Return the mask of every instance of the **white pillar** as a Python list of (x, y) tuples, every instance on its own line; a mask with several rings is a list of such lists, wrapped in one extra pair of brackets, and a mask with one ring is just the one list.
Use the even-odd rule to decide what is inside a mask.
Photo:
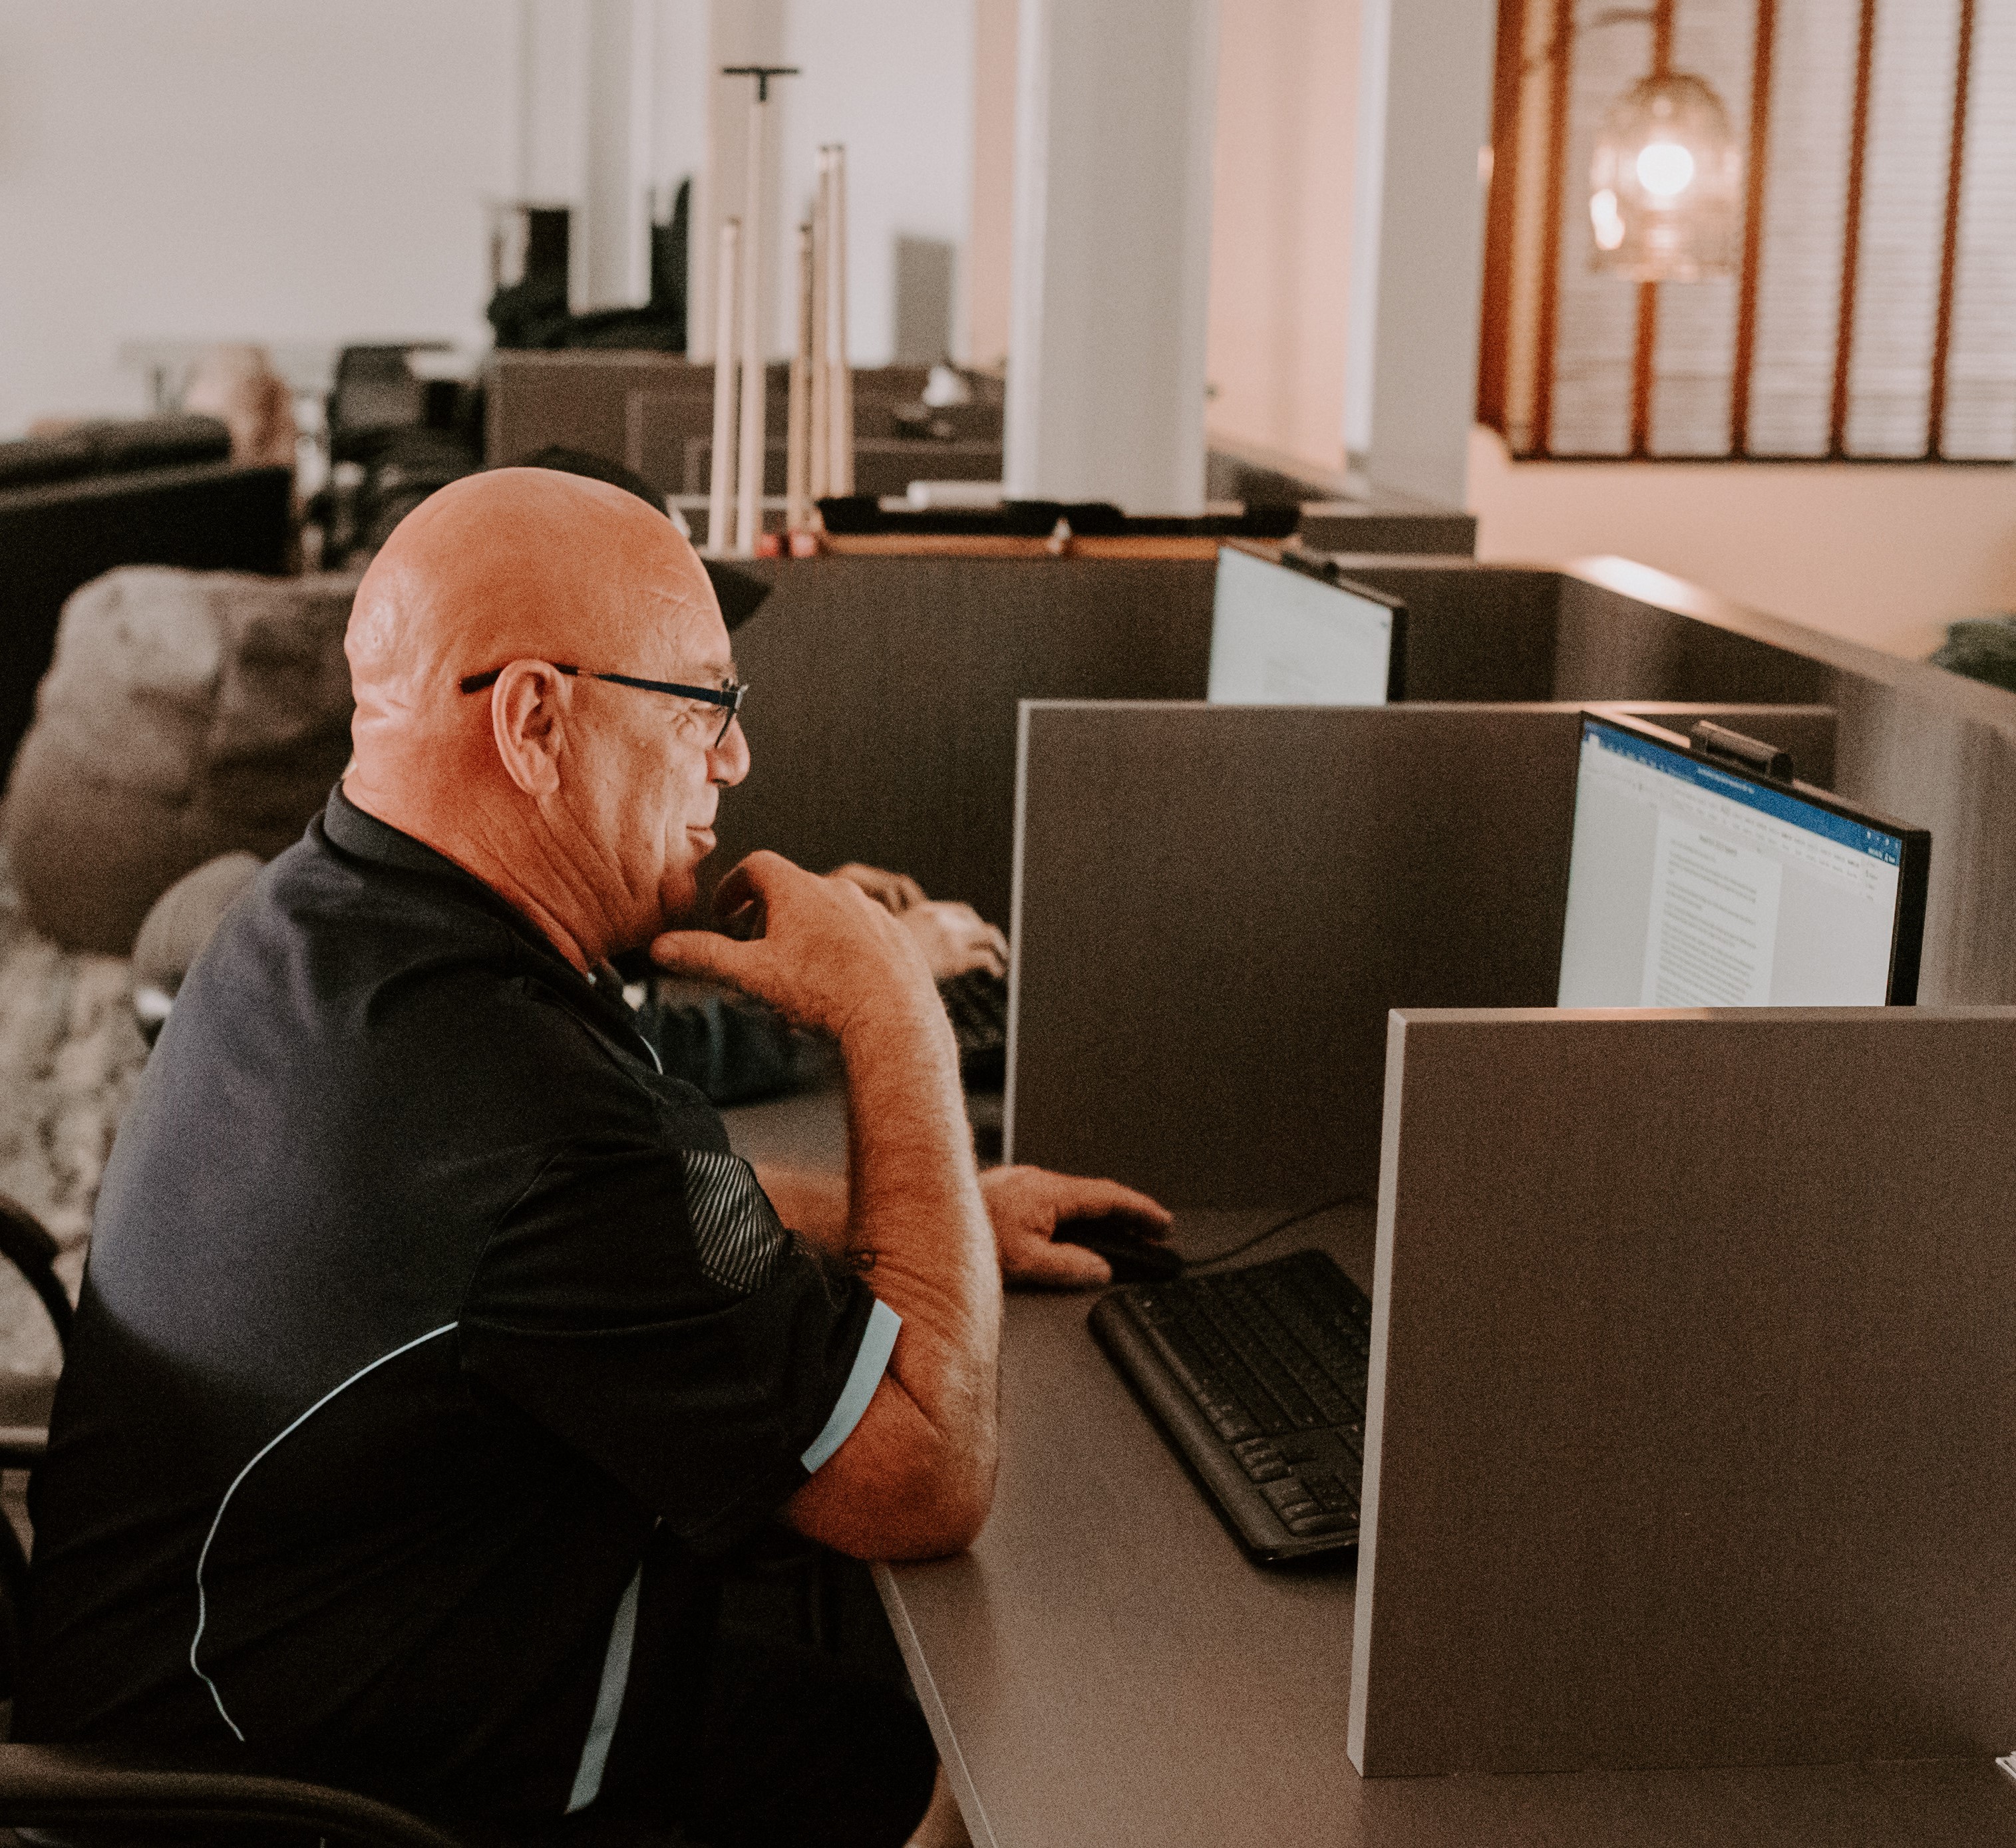
[(1016, 119), (1015, 219), (1005, 466), (1008, 492), (1018, 498), (1109, 500), (1134, 512), (1197, 512), (1204, 501), (1206, 337), (1218, 0), (1021, 0)]
[[(709, 361), (716, 356), (714, 261), (718, 253), (718, 228), (723, 219), (742, 216), (747, 193), (748, 99), (752, 79), (720, 76), (725, 65), (785, 65), (785, 0), (708, 0), (707, 159), (693, 204), (689, 296), (689, 357)], [(775, 131), (767, 138), (761, 216), (772, 226), (784, 221), (777, 164), (784, 136)], [(765, 300), (775, 300), (776, 264), (774, 237), (764, 239), (757, 257), (763, 268)], [(783, 107), (783, 85), (772, 92), (772, 108)], [(736, 343), (731, 336), (720, 343), (733, 353)]]
[(1363, 452), (1373, 482), (1458, 507), (1466, 502), (1468, 437), (1474, 413), (1484, 224), (1483, 152), (1489, 142), (1496, 7), (1493, 0), (1366, 0), (1361, 120), (1380, 123), (1377, 216), (1354, 235), (1352, 367), (1347, 387), (1347, 440)]
[(1362, 467), (1370, 450), (1380, 261), (1391, 21), (1393, 0), (1360, 0), (1359, 44), (1348, 293), (1346, 377), (1343, 438), (1348, 462)]
[(587, 26), (585, 189), (577, 235), (584, 242), (585, 306), (589, 309), (640, 305), (649, 295), (648, 193), (653, 176), (656, 8), (653, 0), (589, 0)]

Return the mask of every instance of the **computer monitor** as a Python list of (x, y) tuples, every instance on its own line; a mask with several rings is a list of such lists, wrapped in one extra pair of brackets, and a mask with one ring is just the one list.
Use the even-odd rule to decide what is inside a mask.
[(1215, 704), (1379, 705), (1402, 698), (1406, 609), (1400, 601), (1337, 574), (1326, 560), (1279, 563), (1242, 549), (1226, 545), (1218, 553), (1208, 699)]
[(1693, 753), (1687, 740), (1657, 727), (1583, 715), (1557, 1003), (1563, 1007), (1910, 1005), (1916, 998), (1930, 849), (1929, 835), (1853, 807), (1817, 789)]

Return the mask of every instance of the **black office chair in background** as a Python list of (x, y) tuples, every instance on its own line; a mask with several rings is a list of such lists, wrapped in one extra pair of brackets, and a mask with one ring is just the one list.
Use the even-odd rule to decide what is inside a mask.
[[(0, 1830), (45, 1831), (58, 1839), (112, 1842), (131, 1832), (171, 1831), (184, 1843), (200, 1840), (214, 1832), (220, 1843), (259, 1839), (346, 1843), (352, 1848), (464, 1848), (457, 1838), (392, 1806), (344, 1790), (279, 1778), (183, 1771), (96, 1749), (0, 1742)], [(20, 1272), (41, 1303), (62, 1344), (67, 1344), (73, 1307), (53, 1266), (59, 1246), (31, 1211), (0, 1194), (0, 1253)], [(29, 1562), (11, 1521), (0, 1513), (0, 1699), (11, 1702), (20, 1663)], [(46, 1450), (46, 1431), (0, 1429), (0, 1469), (31, 1469)]]
[(412, 365), (414, 354), (441, 352), (447, 342), (416, 340), (401, 343), (348, 347), (341, 350), (326, 406), (332, 480), (310, 502), (306, 516), (324, 530), (322, 563), (333, 569), (377, 549), (398, 522), (433, 491), (480, 468), (482, 459), (482, 387), (478, 384), (421, 376)]

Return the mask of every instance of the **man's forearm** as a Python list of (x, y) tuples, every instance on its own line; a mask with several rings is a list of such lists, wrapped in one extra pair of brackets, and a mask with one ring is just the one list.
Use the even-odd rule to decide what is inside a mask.
[(977, 1182), (951, 1033), (932, 996), (929, 1009), (905, 1002), (859, 1023), (841, 1039), (848, 1083), (850, 1158), (848, 1246), (877, 1296), (904, 1319), (888, 1376), (908, 1404), (901, 1417), (861, 1431), (862, 1456), (887, 1490), (881, 1519), (897, 1524), (874, 1550), (890, 1554), (942, 1550), (976, 1532), (991, 1497), (996, 1449), (995, 1411), (1001, 1294), (998, 1259)]

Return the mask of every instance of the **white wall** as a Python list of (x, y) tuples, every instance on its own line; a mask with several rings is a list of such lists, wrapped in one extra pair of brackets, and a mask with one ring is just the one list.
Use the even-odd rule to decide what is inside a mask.
[[(801, 67), (803, 76), (787, 81), (780, 141), (783, 223), (776, 227), (779, 253), (795, 250), (794, 226), (810, 214), (816, 148), (829, 142), (845, 144), (848, 158), (849, 270), (848, 303), (851, 357), (855, 365), (885, 364), (894, 353), (895, 242), (904, 235), (949, 242), (963, 254), (970, 225), (974, 108), (974, 0), (793, 0), (787, 7), (784, 62)], [(784, 290), (779, 290), (776, 352), (788, 352), (794, 323)], [(952, 323), (956, 345), (964, 345), (966, 320), (955, 299)]]
[[(486, 204), (519, 196), (581, 205), (591, 178), (593, 24), (621, 28), (616, 0), (0, 0), (0, 436), (45, 415), (135, 414), (146, 408), (146, 379), (115, 361), (124, 341), (250, 338), (285, 346), (429, 336), (481, 343), (489, 285)], [(791, 0), (783, 60), (805, 67), (783, 127), (776, 249), (787, 249), (819, 140), (849, 145), (852, 207), (851, 329), (857, 361), (886, 358), (893, 343), (893, 240), (903, 233), (964, 243), (970, 211), (973, 0)], [(635, 0), (629, 43), (648, 47), (656, 73), (656, 117), (648, 136), (625, 125), (623, 160), (605, 160), (605, 181), (668, 183), (699, 167), (706, 150), (709, 0)], [(641, 246), (618, 266), (633, 287), (641, 283)], [(778, 351), (788, 339), (788, 308), (778, 300)]]
[[(762, 203), (770, 351), (782, 358), (793, 344), (796, 226), (810, 214), (817, 148), (836, 142), (847, 148), (849, 356), (857, 365), (887, 363), (895, 347), (895, 247), (902, 235), (949, 242), (963, 257), (970, 227), (974, 117), (974, 0), (713, 0), (712, 65), (754, 63), (797, 67), (801, 74), (772, 82), (769, 131), (772, 168)], [(696, 354), (711, 357), (712, 257), (720, 220), (743, 214), (747, 110), (752, 79), (714, 80), (711, 143), (719, 184), (707, 208), (707, 257), (697, 264)], [(967, 318), (955, 300), (952, 327), (956, 350), (967, 344)]]
[(114, 364), (121, 341), (147, 336), (315, 341), (429, 335), (477, 338), (488, 285), (484, 200), (509, 196), (514, 183), (517, 13), (508, 0), (0, 0), (0, 432), (13, 432), (40, 414), (142, 411), (146, 382)]

